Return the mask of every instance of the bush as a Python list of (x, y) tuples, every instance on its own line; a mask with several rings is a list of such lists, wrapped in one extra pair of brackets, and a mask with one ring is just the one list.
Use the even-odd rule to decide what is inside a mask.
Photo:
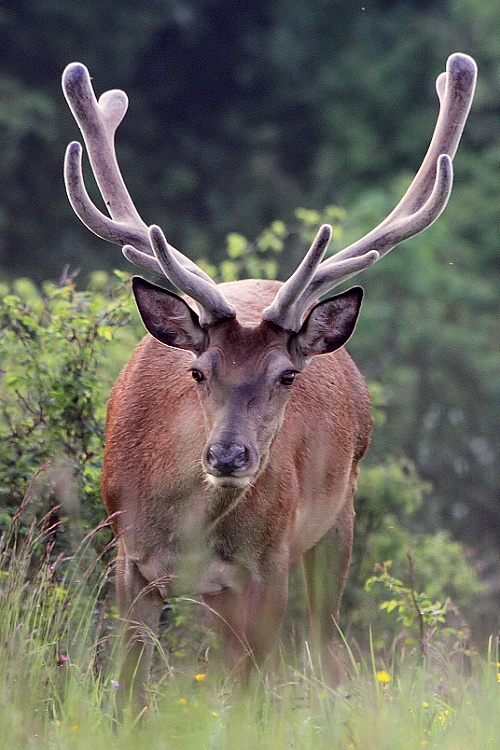
[[(389, 586), (374, 586), (373, 572), (381, 584), (390, 579), (404, 581), (406, 588), (419, 596), (423, 591), (425, 599), (438, 600), (438, 604), (455, 613), (460, 610), (468, 621), (474, 624), (474, 612), (481, 597), (485, 595), (487, 588), (480, 580), (471, 551), (445, 531), (439, 530), (434, 533), (416, 532), (418, 512), (431, 495), (431, 486), (420, 479), (413, 464), (407, 460), (388, 459), (383, 463), (374, 465), (366, 464), (361, 468), (356, 499), (357, 511), (352, 564), (345, 600), (346, 619), (356, 635), (366, 638), (366, 622), (371, 623), (377, 643), (391, 644), (400, 630), (397, 620), (387, 616), (387, 601), (394, 598)], [(367, 579), (371, 580), (369, 596), (365, 587)]]
[[(112, 284), (106, 275), (98, 274), (91, 281), (92, 291), (79, 292), (67, 277), (61, 285), (46, 283), (41, 292), (28, 280), (19, 280), (9, 289), (3, 287), (0, 308), (0, 524), (6, 529), (30, 488), (31, 510), (24, 516), (27, 525), (35, 511), (39, 517), (56, 505), (62, 505), (62, 516), (73, 519), (72, 532), (95, 526), (103, 516), (99, 486), (104, 436), (105, 406), (115, 367), (111, 363), (124, 359), (123, 349), (131, 349), (126, 334), (121, 339), (115, 333), (131, 319), (131, 304), (124, 274)], [(114, 353), (109, 350), (114, 339)], [(103, 367), (104, 356), (108, 363)]]

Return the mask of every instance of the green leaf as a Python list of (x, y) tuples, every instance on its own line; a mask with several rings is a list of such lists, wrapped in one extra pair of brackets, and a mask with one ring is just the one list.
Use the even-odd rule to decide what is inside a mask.
[(100, 337), (106, 339), (104, 340), (111, 341), (113, 338), (113, 332), (111, 327), (106, 325), (101, 325), (97, 327), (97, 332)]
[(248, 242), (246, 238), (242, 235), (237, 233), (230, 233), (227, 237), (227, 253), (230, 259), (237, 259), (241, 257), (247, 250), (248, 246)]

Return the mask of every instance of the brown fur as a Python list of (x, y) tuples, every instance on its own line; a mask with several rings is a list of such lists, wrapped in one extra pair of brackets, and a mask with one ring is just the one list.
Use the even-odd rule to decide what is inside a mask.
[[(250, 657), (261, 664), (278, 637), (287, 597), (289, 565), (304, 556), (311, 609), (325, 608), (325, 601), (318, 602), (313, 590), (314, 548), (324, 536), (333, 540), (329, 563), (332, 572), (326, 608), (335, 619), (350, 560), (354, 512), (353, 496), (360, 459), (367, 449), (371, 427), (369, 396), (360, 373), (344, 348), (314, 358), (294, 382), (281, 426), (277, 423), (267, 462), (248, 489), (220, 488), (208, 483), (200, 461), (207, 439), (207, 420), (189, 369), (193, 362), (193, 354), (162, 345), (148, 334), (141, 342), (115, 384), (109, 404), (102, 491), (109, 515), (119, 512), (112, 524), (119, 537), (118, 590), (121, 615), (155, 630), (164, 597), (174, 594), (200, 595), (219, 614), (232, 658), (247, 671)], [(214, 344), (226, 345), (236, 368), (258, 369), (259, 357), (251, 346), (272, 347), (273, 334), (279, 346), (288, 335), (260, 327), (262, 309), (273, 300), (278, 282), (248, 281), (222, 285), (224, 295), (237, 309), (237, 321), (213, 334)], [(139, 626), (131, 625), (121, 689), (126, 696), (134, 681), (133, 696), (138, 707), (143, 706), (151, 646)]]

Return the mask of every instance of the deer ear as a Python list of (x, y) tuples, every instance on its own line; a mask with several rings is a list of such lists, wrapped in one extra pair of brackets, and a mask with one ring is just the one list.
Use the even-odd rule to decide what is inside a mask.
[(142, 321), (150, 334), (160, 342), (169, 346), (190, 351), (198, 355), (205, 349), (206, 333), (200, 325), (198, 317), (185, 301), (175, 294), (149, 282), (139, 277), (132, 277), (132, 288)]
[(332, 352), (344, 345), (350, 337), (354, 330), (360, 309), (363, 296), (363, 291), (361, 287), (356, 287), (317, 304), (311, 311), (296, 336), (296, 343), (305, 358), (309, 358), (315, 355)]

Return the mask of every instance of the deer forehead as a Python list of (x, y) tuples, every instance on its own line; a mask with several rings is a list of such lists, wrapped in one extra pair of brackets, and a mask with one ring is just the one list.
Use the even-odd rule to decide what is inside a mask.
[(290, 354), (288, 350), (289, 336), (283, 332), (273, 331), (267, 325), (251, 326), (241, 326), (235, 321), (230, 325), (220, 326), (219, 330), (211, 332), (209, 345), (205, 353), (199, 357), (198, 364), (207, 368), (212, 376), (237, 383), (242, 380), (251, 381), (257, 378), (261, 381), (262, 375), (272, 378), (284, 368), (293, 366)]

